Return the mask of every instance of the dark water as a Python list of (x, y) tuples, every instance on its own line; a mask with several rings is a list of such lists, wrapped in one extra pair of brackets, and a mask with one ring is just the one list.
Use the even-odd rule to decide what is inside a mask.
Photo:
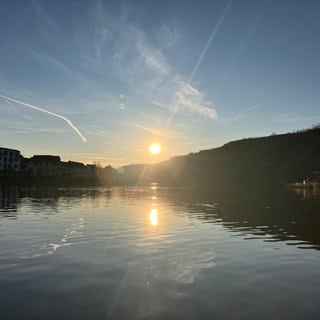
[(249, 191), (233, 193), (213, 194), (209, 191), (182, 190), (159, 188), (155, 185), (146, 188), (92, 189), (24, 189), (12, 187), (0, 187), (0, 319), (320, 319), (320, 200), (316, 193), (311, 195), (305, 192), (299, 194)]

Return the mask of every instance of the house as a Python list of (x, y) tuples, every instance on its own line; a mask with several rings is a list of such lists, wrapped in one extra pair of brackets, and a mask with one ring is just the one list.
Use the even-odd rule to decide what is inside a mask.
[(86, 167), (86, 174), (89, 176), (96, 176), (97, 170), (97, 166), (94, 164), (87, 164)]
[(21, 155), (19, 150), (12, 149), (0, 147), (0, 174), (18, 174), (20, 171), (21, 159)]
[(70, 161), (66, 162), (61, 162), (60, 171), (60, 175), (63, 176), (75, 176), (80, 177), (78, 176), (83, 176), (87, 175), (87, 170), (86, 166), (82, 163), (73, 161)]
[(35, 156), (31, 157), (28, 165), (28, 169), (30, 170), (32, 175), (39, 176), (59, 176), (60, 174), (60, 169), (61, 161), (59, 156), (45, 155), (33, 155)]

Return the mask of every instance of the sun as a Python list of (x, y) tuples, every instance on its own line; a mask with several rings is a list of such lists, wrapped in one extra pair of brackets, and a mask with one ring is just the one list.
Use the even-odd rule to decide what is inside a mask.
[(149, 152), (154, 155), (158, 155), (161, 151), (161, 145), (158, 143), (152, 143), (149, 148)]

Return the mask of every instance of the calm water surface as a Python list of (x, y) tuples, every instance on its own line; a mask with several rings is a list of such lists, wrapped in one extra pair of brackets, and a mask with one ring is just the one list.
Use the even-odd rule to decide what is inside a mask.
[(83, 189), (26, 189), (0, 186), (0, 319), (7, 319), (320, 319), (320, 234), (319, 229), (320, 201), (318, 195), (296, 194), (243, 193), (239, 194), (218, 195), (190, 190), (177, 190), (152, 186), (144, 188)]

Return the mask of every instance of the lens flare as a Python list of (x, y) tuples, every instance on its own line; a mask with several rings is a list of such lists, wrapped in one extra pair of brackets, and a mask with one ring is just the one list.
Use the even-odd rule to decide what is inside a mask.
[(122, 94), (120, 94), (120, 99), (119, 103), (120, 109), (125, 109), (126, 107), (126, 99), (124, 95)]

